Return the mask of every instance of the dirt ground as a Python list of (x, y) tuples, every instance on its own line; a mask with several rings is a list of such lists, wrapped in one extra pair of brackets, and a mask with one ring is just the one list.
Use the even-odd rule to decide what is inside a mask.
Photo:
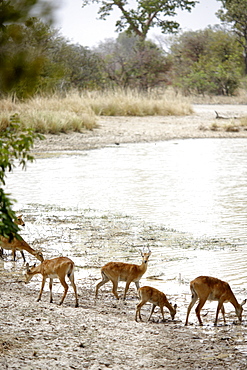
[[(135, 289), (131, 288), (126, 301), (116, 301), (110, 291), (110, 286), (99, 294), (99, 298), (95, 302), (94, 295), (95, 282), (89, 278), (78, 285), (79, 307), (74, 307), (74, 297), (71, 287), (63, 305), (58, 305), (60, 294), (54, 293), (54, 303), (50, 304), (47, 291), (40, 302), (36, 302), (38, 289), (24, 283), (21, 271), (14, 267), (10, 270), (5, 270), (3, 261), (0, 261), (0, 369), (20, 369), (24, 370), (49, 369), (120, 369), (213, 369), (247, 369), (246, 342), (247, 326), (245, 318), (242, 325), (234, 325), (233, 322), (236, 318), (233, 310), (231, 316), (227, 316), (227, 325), (214, 328), (211, 321), (203, 327), (198, 327), (194, 314), (190, 325), (186, 328), (178, 313), (172, 322), (169, 312), (165, 313), (166, 321), (162, 323), (160, 312), (155, 313), (153, 321), (147, 322), (149, 306), (145, 305), (142, 310), (145, 321), (136, 323), (134, 319), (136, 305), (138, 301)], [(247, 131), (243, 130), (237, 132), (213, 131), (209, 130), (210, 125), (215, 122), (215, 112), (231, 117), (244, 115), (246, 106), (194, 106), (195, 114), (187, 117), (154, 117), (142, 118), (110, 117), (100, 118), (97, 129), (88, 133), (52, 136), (48, 135), (46, 140), (34, 146), (36, 152), (48, 150), (77, 150), (92, 149), (129, 142), (151, 141), (183, 138), (212, 137), (247, 137)], [(109, 227), (114, 226), (114, 220), (109, 220)]]
[(7, 369), (100, 369), (181, 369), (246, 369), (247, 365), (246, 355), (237, 350), (239, 338), (232, 334), (238, 326), (221, 326), (214, 331), (212, 327), (204, 329), (196, 325), (185, 327), (183, 322), (178, 319), (171, 321), (170, 316), (166, 313), (167, 320), (163, 324), (160, 320), (160, 315), (154, 315), (154, 321), (147, 323), (147, 308), (142, 309), (145, 319), (142, 323), (135, 323), (134, 318), (135, 306), (137, 302), (134, 290), (126, 301), (117, 302), (108, 294), (102, 294), (95, 304), (92, 290), (86, 285), (78, 287), (80, 307), (74, 308), (74, 299), (71, 290), (63, 306), (56, 305), (60, 297), (55, 295), (55, 303), (49, 304), (47, 292), (41, 302), (36, 302), (37, 293), (14, 277), (1, 275), (1, 296), (0, 307), (1, 311), (0, 354), (0, 369)]
[[(247, 128), (240, 128), (235, 131), (234, 127), (238, 124), (238, 118), (247, 115), (247, 109), (246, 105), (194, 105), (194, 114), (192, 115), (178, 117), (173, 116), (125, 117), (100, 117), (98, 120), (98, 127), (92, 131), (86, 131), (82, 133), (77, 133), (54, 135), (46, 135), (46, 140), (37, 142), (34, 151), (84, 150), (89, 149), (95, 149), (111, 145), (119, 145), (125, 143), (151, 142), (175, 139), (198, 138), (220, 138), (224, 137), (235, 138), (247, 138)], [(233, 127), (232, 131), (226, 131), (225, 127), (229, 125)], [(211, 130), (211, 126), (215, 124), (220, 127), (215, 130)], [(216, 112), (225, 119), (216, 119)]]

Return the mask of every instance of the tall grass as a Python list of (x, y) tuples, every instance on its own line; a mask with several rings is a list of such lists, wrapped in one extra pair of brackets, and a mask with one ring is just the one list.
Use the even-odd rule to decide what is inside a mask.
[(155, 92), (151, 93), (141, 93), (135, 90), (129, 90), (127, 91), (119, 89), (114, 91), (96, 92), (88, 92), (83, 95), (85, 101), (95, 113), (96, 115), (109, 116), (146, 116), (161, 115), (165, 116), (170, 115), (184, 115), (191, 114), (193, 111), (191, 106), (187, 99), (175, 94), (174, 92), (164, 93), (159, 93)]
[(79, 96), (72, 96), (74, 97), (60, 98), (55, 96), (51, 97), (36, 97), (25, 102), (12, 103), (10, 99), (0, 100), (0, 130), (6, 127), (6, 122), (12, 114), (18, 114), (23, 128), (32, 128), (37, 132), (45, 134), (49, 133), (53, 134), (61, 132), (66, 133), (70, 131), (75, 131), (80, 132), (86, 129), (91, 130), (95, 127), (97, 118), (93, 111), (86, 105)]
[(36, 132), (45, 133), (54, 133), (74, 131), (81, 131), (87, 129), (92, 130), (97, 124), (97, 116), (146, 116), (161, 115), (165, 116), (170, 115), (187, 115), (193, 113), (192, 108), (188, 100), (174, 93), (148, 93), (144, 94), (136, 91), (111, 90), (102, 92), (86, 92), (82, 94), (76, 93), (71, 93), (62, 98), (58, 96), (44, 97), (36, 97), (24, 102), (19, 102), (13, 103), (10, 99), (0, 100), (0, 130), (5, 128), (10, 116), (17, 113), (23, 127), (32, 127)]

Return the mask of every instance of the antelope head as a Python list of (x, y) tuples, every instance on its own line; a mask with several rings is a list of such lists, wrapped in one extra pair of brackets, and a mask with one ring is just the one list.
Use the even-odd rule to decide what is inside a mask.
[(30, 268), (28, 263), (26, 263), (26, 272), (24, 276), (25, 276), (25, 283), (28, 283), (31, 279), (33, 275), (32, 274), (32, 269), (36, 267), (36, 264), (35, 264), (32, 266)]
[(36, 250), (38, 251), (35, 251), (34, 255), (39, 261), (43, 262), (44, 260), (44, 258), (42, 252), (40, 250)]

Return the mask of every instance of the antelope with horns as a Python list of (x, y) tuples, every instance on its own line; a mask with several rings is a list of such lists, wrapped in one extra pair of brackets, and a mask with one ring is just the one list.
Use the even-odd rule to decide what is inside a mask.
[[(0, 236), (0, 241), (1, 251), (2, 249), (11, 250), (12, 252), (13, 259), (15, 262), (16, 256), (16, 251), (20, 251), (21, 254), (24, 262), (26, 261), (25, 259), (24, 250), (28, 252), (42, 262), (44, 260), (43, 256), (41, 252), (33, 249), (30, 245), (21, 238), (21, 239), (14, 238), (10, 241), (7, 237)], [(15, 222), (18, 225), (25, 226), (25, 224), (22, 218), (22, 215), (20, 215)]]
[(141, 322), (142, 320), (140, 311), (142, 306), (146, 304), (148, 302), (152, 303), (152, 307), (150, 315), (148, 319), (149, 322), (156, 306), (159, 306), (160, 308), (163, 319), (163, 321), (165, 321), (163, 307), (167, 307), (169, 309), (172, 320), (174, 320), (174, 319), (176, 312), (177, 306), (176, 304), (173, 306), (169, 303), (165, 294), (157, 289), (149, 286), (146, 286), (142, 287), (138, 290), (140, 298), (140, 301), (136, 308), (135, 320), (137, 321), (138, 315)]
[(228, 283), (213, 277), (205, 276), (200, 276), (195, 279), (190, 283), (190, 287), (192, 295), (191, 301), (188, 307), (185, 325), (187, 325), (190, 312), (195, 303), (199, 298), (199, 303), (197, 306), (195, 311), (200, 325), (203, 325), (200, 315), (201, 310), (207, 300), (212, 301), (218, 301), (218, 303), (214, 325), (217, 326), (219, 311), (221, 311), (223, 317), (224, 323), (226, 323), (225, 316), (225, 310), (223, 304), (226, 302), (230, 302), (234, 306), (236, 314), (240, 322), (242, 321), (243, 306), (246, 302), (246, 300), (239, 304)]
[(140, 288), (139, 281), (146, 271), (147, 270), (148, 260), (151, 254), (149, 247), (148, 252), (144, 252), (144, 249), (141, 253), (142, 257), (142, 264), (140, 265), (131, 264), (120, 262), (110, 262), (103, 266), (101, 269), (102, 280), (96, 285), (95, 297), (97, 298), (99, 288), (109, 281), (111, 281), (113, 285), (112, 291), (116, 298), (119, 299), (117, 291), (119, 281), (125, 281), (126, 283), (123, 300), (125, 298), (131, 282), (135, 283), (137, 290)]
[(26, 280), (25, 282), (27, 283), (31, 280), (34, 275), (38, 274), (42, 274), (42, 282), (40, 292), (37, 301), (40, 301), (46, 280), (48, 278), (50, 278), (49, 288), (50, 290), (50, 304), (53, 301), (52, 296), (52, 287), (54, 278), (59, 278), (60, 282), (64, 288), (64, 293), (60, 302), (60, 306), (62, 304), (67, 294), (68, 289), (68, 285), (65, 280), (66, 274), (69, 279), (74, 290), (75, 298), (76, 300), (75, 307), (78, 307), (78, 298), (76, 286), (74, 280), (74, 262), (70, 259), (66, 257), (58, 257), (48, 260), (44, 260), (40, 265), (29, 268), (28, 263), (26, 266), (26, 272), (25, 276)]

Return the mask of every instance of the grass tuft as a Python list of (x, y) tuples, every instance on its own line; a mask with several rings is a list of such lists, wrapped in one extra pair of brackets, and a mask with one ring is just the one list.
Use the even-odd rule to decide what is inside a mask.
[(230, 121), (222, 120), (221, 123), (217, 123), (215, 122), (211, 124), (210, 129), (210, 130), (215, 131), (235, 132), (238, 132), (243, 130), (247, 130), (247, 117), (241, 117), (243, 118), (235, 119), (231, 119)]
[(247, 116), (243, 116), (245, 117), (241, 117), (240, 122), (241, 127), (245, 130), (247, 130)]
[(179, 116), (193, 113), (191, 105), (186, 99), (172, 92), (162, 93), (141, 93), (137, 91), (130, 90), (126, 91), (122, 90), (113, 90), (101, 92), (85, 92), (81, 94), (75, 92), (69, 94), (63, 98), (58, 96), (44, 97), (37, 96), (25, 102), (13, 102), (9, 99), (0, 100), (0, 130), (4, 129), (8, 126), (10, 116), (17, 113), (24, 128), (32, 128), (37, 132), (45, 134), (56, 134), (61, 132), (66, 133), (73, 131), (81, 132), (86, 129), (91, 130), (96, 127), (97, 116), (143, 116), (164, 115), (162, 116), (174, 115)]

